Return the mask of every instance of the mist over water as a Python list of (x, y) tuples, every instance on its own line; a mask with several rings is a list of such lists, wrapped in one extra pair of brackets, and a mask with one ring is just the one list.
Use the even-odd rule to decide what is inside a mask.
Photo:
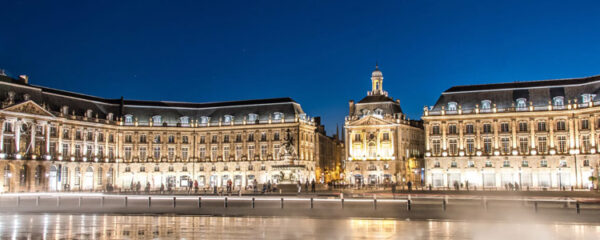
[(352, 238), (365, 239), (565, 239), (597, 239), (600, 234), (600, 226), (591, 224), (563, 223), (539, 223), (524, 221), (458, 221), (436, 220), (416, 221), (392, 219), (323, 218), (283, 217), (230, 217), (208, 216), (158, 215), (96, 215), (62, 214), (5, 214), (0, 216), (0, 238), (67, 239), (125, 239), (172, 238), (237, 239), (344, 239)]

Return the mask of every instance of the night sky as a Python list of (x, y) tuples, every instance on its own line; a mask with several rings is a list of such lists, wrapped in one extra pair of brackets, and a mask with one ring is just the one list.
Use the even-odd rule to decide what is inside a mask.
[(453, 85), (476, 84), (590, 76), (600, 74), (600, 1), (555, 1), (402, 1), (377, 2), (373, 1), (130, 1), (126, 3), (103, 1), (45, 2), (2, 0), (0, 4), (0, 67), (13, 76), (28, 74), (33, 84), (109, 98), (203, 102), (280, 97), (293, 97), (310, 116), (322, 116), (329, 134), (334, 133), (336, 124), (342, 126), (344, 117), (348, 112), (348, 100), (360, 100), (370, 89), (370, 74), (377, 60), (384, 75), (383, 88), (394, 98), (399, 98), (404, 111), (412, 119), (421, 117), (423, 105), (433, 105), (441, 92)]

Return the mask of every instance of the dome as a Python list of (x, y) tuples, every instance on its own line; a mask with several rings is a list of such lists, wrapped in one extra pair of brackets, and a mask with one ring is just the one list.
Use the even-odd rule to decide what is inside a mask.
[(372, 73), (372, 77), (382, 77), (382, 73), (379, 69), (377, 65), (376, 66), (376, 67), (374, 71)]

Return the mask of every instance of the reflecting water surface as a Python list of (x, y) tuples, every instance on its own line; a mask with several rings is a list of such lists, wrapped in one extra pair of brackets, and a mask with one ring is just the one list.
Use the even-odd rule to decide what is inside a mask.
[(589, 224), (545, 223), (484, 222), (444, 221), (437, 220), (425, 221), (415, 221), (391, 219), (333, 219), (282, 217), (225, 217), (203, 216), (159, 215), (81, 215), (57, 214), (2, 214), (0, 218), (0, 238), (64, 239), (127, 239), (172, 238), (242, 239), (346, 239), (350, 238), (365, 239), (597, 239), (600, 233), (600, 226)]

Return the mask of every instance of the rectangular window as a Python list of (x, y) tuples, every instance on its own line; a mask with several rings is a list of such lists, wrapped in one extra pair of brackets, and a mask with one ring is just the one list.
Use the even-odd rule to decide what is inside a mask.
[(582, 119), (581, 122), (581, 129), (584, 130), (585, 130), (589, 129), (589, 120), (587, 119)]
[(506, 122), (502, 123), (501, 123), (500, 127), (502, 128), (500, 129), (502, 133), (506, 133), (510, 131), (509, 127), (509, 123)]
[(457, 126), (455, 124), (451, 124), (449, 125), (448, 126), (448, 133), (451, 134), (457, 134)]
[(146, 135), (142, 134), (141, 136), (140, 134), (140, 143), (146, 143), (147, 141)]
[(474, 152), (474, 139), (467, 139), (466, 142), (466, 151), (468, 155), (472, 155)]
[(268, 153), (267, 152), (267, 145), (261, 145), (261, 158), (262, 160), (266, 160), (267, 158)]
[(145, 162), (147, 157), (147, 151), (146, 147), (140, 147), (140, 152), (139, 156), (141, 161)]
[(217, 160), (218, 152), (218, 147), (216, 146), (211, 146), (211, 159), (212, 161), (216, 161)]
[(188, 144), (189, 142), (188, 136), (182, 136), (182, 143), (184, 144)]
[(99, 145), (98, 148), (98, 157), (103, 158), (104, 156), (104, 152), (103, 148), (104, 149), (102, 145)]
[(273, 140), (275, 141), (279, 141), (280, 139), (280, 137), (279, 132), (275, 132), (273, 136)]
[(251, 142), (255, 141), (254, 140), (254, 136), (253, 133), (248, 133), (248, 140), (246, 141)]
[(441, 151), (441, 147), (440, 140), (432, 140), (433, 154), (435, 155), (439, 155)]
[(161, 136), (159, 135), (155, 135), (154, 140), (153, 144), (154, 143), (160, 143), (161, 141)]
[(520, 137), (519, 142), (519, 152), (522, 154), (527, 154), (529, 150), (528, 138), (526, 137)]
[(64, 156), (66, 156), (70, 155), (69, 148), (69, 144), (63, 144), (62, 155)]
[(492, 152), (492, 142), (491, 138), (484, 138), (484, 153), (488, 155), (490, 155)]
[(538, 127), (537, 131), (540, 131), (545, 132), (546, 130), (546, 122), (544, 121), (539, 121), (538, 123)]
[(109, 147), (108, 149), (109, 153), (108, 151), (109, 157), (110, 159), (114, 159), (114, 147)]
[(558, 120), (556, 123), (556, 130), (559, 131), (565, 131), (566, 129), (566, 124), (564, 120)]
[(261, 133), (261, 137), (260, 141), (266, 141), (267, 140), (267, 136), (266, 133), (262, 132), (264, 133)]
[(234, 141), (238, 142), (242, 142), (242, 135), (241, 134), (237, 134), (236, 136), (236, 140)]
[(557, 137), (558, 141), (558, 152), (561, 153), (566, 153), (567, 145), (567, 141), (566, 136), (559, 136)]
[(507, 137), (503, 137), (502, 139), (501, 137), (502, 153), (505, 154), (509, 154), (510, 152), (510, 139)]
[(523, 121), (521, 122), (519, 122), (519, 132), (527, 132), (527, 128), (528, 130), (527, 125), (528, 125), (527, 122)]
[(182, 148), (181, 147), (181, 151), (182, 159), (183, 161), (187, 161), (188, 159), (188, 148), (186, 147)]
[(199, 156), (201, 160), (205, 160), (206, 156), (206, 148), (204, 146), (200, 146), (199, 149)]
[(273, 151), (274, 159), (278, 160), (279, 158), (280, 145), (278, 144), (274, 144), (273, 147)]
[(205, 136), (201, 136), (200, 139), (200, 143), (203, 144), (205, 143)]
[(437, 135), (441, 134), (440, 133), (440, 126), (438, 125), (434, 125), (432, 128), (432, 134)]
[(255, 156), (255, 149), (254, 145), (249, 145), (248, 148), (248, 158), (249, 160), (253, 160)]
[(132, 141), (132, 136), (130, 135), (126, 135), (125, 138), (125, 142), (127, 143), (131, 143)]
[(467, 124), (465, 128), (465, 133), (468, 134), (472, 134), (474, 133), (474, 129), (473, 124)]
[(226, 145), (228, 146), (223, 146), (223, 157), (225, 161), (229, 160), (230, 156), (230, 146)]
[(543, 154), (547, 152), (547, 138), (543, 136), (542, 137), (538, 137), (538, 152), (542, 154)]
[(125, 158), (127, 161), (131, 160), (131, 147), (125, 147), (124, 150)]
[(450, 155), (454, 156), (457, 155), (458, 152), (457, 139), (450, 139), (449, 142), (449, 151)]
[(360, 142), (361, 140), (361, 135), (359, 134), (355, 134), (354, 137), (354, 141), (356, 142)]
[(173, 147), (169, 147), (168, 150), (168, 159), (169, 161), (173, 161), (175, 156), (174, 149)]
[(491, 124), (487, 123), (485, 124), (483, 124), (483, 133), (491, 133), (492, 131)]
[(590, 136), (588, 135), (583, 135), (582, 138), (582, 149), (583, 153), (589, 153), (590, 149), (591, 149)]
[(154, 152), (153, 156), (155, 161), (156, 161), (160, 160), (161, 154), (161, 150), (160, 146), (155, 146), (154, 148)]
[(79, 158), (80, 157), (82, 156), (81, 147), (78, 143), (75, 147), (75, 156)]
[(229, 135), (224, 135), (223, 138), (223, 142), (225, 143), (229, 143)]
[(235, 157), (237, 160), (241, 160), (242, 156), (242, 146), (240, 145), (236, 145), (235, 156)]

